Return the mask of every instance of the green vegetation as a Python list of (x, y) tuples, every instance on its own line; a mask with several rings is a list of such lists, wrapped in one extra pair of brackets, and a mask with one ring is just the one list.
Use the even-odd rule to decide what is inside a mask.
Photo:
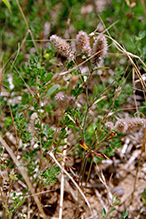
[[(75, 187), (77, 183), (83, 191), (83, 182), (88, 183), (92, 168), (101, 163), (103, 158), (112, 160), (118, 150), (124, 143), (120, 140), (130, 133), (117, 131), (116, 124), (109, 132), (105, 125), (109, 121), (115, 124), (119, 118), (132, 117), (139, 117), (145, 128), (145, 109), (146, 105), (145, 94), (146, 87), (143, 76), (146, 69), (146, 46), (145, 42), (146, 34), (146, 5), (141, 1), (110, 1), (101, 9), (96, 6), (96, 1), (90, 5), (86, 1), (68, 0), (59, 1), (55, 0), (32, 1), (2, 0), (0, 4), (0, 95), (0, 154), (1, 190), (0, 199), (2, 204), (0, 209), (2, 218), (26, 218), (28, 214), (30, 219), (41, 216), (53, 216), (47, 208), (47, 197), (44, 191), (53, 189), (57, 183), (63, 185), (63, 181), (60, 177), (64, 177), (63, 169), (72, 177)], [(75, 47), (76, 35), (82, 30), (87, 33), (90, 39), (92, 53), (88, 54), (82, 52), (76, 53), (77, 48)], [(60, 55), (50, 38), (53, 34), (67, 40), (72, 49), (71, 58)], [(108, 196), (108, 210), (103, 207), (98, 212), (100, 218), (112, 218), (120, 201), (114, 193), (111, 200)], [(108, 53), (98, 55), (94, 53), (94, 44), (101, 31), (108, 45)], [(121, 219), (128, 218), (129, 208), (119, 213)], [(94, 64), (92, 55), (97, 59), (104, 59), (101, 65)], [(106, 181), (99, 176), (100, 180), (109, 193)], [(141, 198), (145, 205), (145, 189)], [(74, 165), (79, 162), (80, 169), (75, 169)], [(80, 217), (79, 207), (75, 218)], [(140, 102), (133, 94), (141, 96)], [(30, 213), (28, 205), (34, 207)], [(75, 160), (73, 164), (68, 164), (71, 159)], [(51, 152), (57, 160), (52, 159)], [(89, 171), (86, 175), (86, 167)], [(62, 168), (57, 165), (58, 161)], [(60, 196), (63, 189), (61, 186)], [(136, 87), (138, 82), (140, 86)], [(85, 174), (87, 179), (84, 179)]]

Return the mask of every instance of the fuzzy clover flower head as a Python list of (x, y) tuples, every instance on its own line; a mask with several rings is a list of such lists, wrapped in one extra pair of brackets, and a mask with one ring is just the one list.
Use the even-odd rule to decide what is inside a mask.
[(128, 125), (126, 119), (118, 119), (118, 120), (115, 125), (115, 130), (120, 133), (125, 133), (127, 131), (128, 127)]
[(105, 126), (108, 132), (112, 132), (110, 131), (113, 130), (114, 126), (113, 122), (107, 122), (106, 121)]
[(52, 35), (50, 38), (50, 40), (56, 52), (57, 52), (62, 56), (68, 58), (73, 58), (73, 54), (71, 53), (71, 49), (69, 44), (63, 39), (59, 37), (56, 35)]
[(86, 32), (85, 32), (81, 30), (81, 32), (80, 30), (76, 37), (76, 47), (77, 53), (83, 53), (87, 55), (87, 56), (91, 55), (91, 50), (89, 38)]
[(128, 127), (128, 131), (134, 131), (139, 130), (143, 127), (145, 126), (144, 121), (144, 119), (137, 117), (135, 118), (129, 118), (127, 121)]
[(95, 41), (93, 45), (93, 50), (92, 55), (96, 54), (92, 59), (92, 64), (96, 66), (98, 66), (102, 63), (103, 57), (105, 57), (106, 56), (108, 47), (106, 38), (105, 37), (103, 34), (100, 34)]
[(66, 109), (68, 105), (68, 99), (66, 95), (65, 96), (63, 92), (60, 92), (56, 94), (54, 99), (55, 105), (56, 108), (62, 110)]

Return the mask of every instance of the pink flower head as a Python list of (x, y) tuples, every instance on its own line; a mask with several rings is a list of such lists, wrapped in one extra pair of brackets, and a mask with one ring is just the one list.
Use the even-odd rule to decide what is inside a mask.
[(106, 121), (105, 126), (108, 132), (110, 132), (114, 127), (113, 122), (107, 122)]
[(96, 54), (92, 59), (92, 64), (97, 66), (101, 64), (102, 63), (102, 59), (107, 53), (108, 46), (107, 45), (107, 41), (104, 35), (102, 34), (100, 34), (95, 41), (93, 45), (93, 51), (92, 53), (93, 55)]
[(87, 56), (91, 54), (91, 50), (89, 38), (86, 32), (85, 32), (81, 30), (81, 32), (80, 30), (76, 37), (76, 47), (77, 53), (83, 53), (87, 55)]
[(139, 130), (143, 127), (145, 126), (144, 121), (144, 119), (137, 117), (133, 118), (129, 118), (127, 121), (128, 127), (128, 131), (134, 131)]
[(71, 54), (71, 49), (69, 44), (63, 39), (59, 37), (56, 35), (52, 35), (50, 38), (51, 43), (52, 43), (54, 48), (56, 51), (57, 52), (62, 56), (66, 57), (67, 58), (72, 58), (73, 56), (72, 52)]
[(115, 125), (115, 130), (120, 133), (125, 133), (127, 131), (128, 127), (128, 125), (126, 119), (118, 119), (118, 120)]

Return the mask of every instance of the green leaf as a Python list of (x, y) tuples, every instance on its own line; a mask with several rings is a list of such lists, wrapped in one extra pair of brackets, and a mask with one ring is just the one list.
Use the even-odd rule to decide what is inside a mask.
[(8, 0), (2, 0), (9, 10), (11, 13), (11, 6)]
[(17, 207), (21, 206), (24, 202), (24, 200), (20, 200), (17, 205)]
[(64, 146), (68, 144), (65, 142), (60, 142), (60, 146)]
[(14, 213), (15, 209), (16, 208), (12, 207), (9, 213), (8, 214), (8, 215), (12, 215)]
[(103, 210), (103, 216), (106, 217), (106, 211), (104, 207)]
[(117, 194), (115, 194), (114, 196), (113, 194), (112, 201), (113, 206), (114, 205), (116, 201), (117, 197)]
[(146, 204), (146, 198), (142, 198), (143, 203)]
[(142, 195), (146, 197), (146, 189), (145, 187), (142, 193)]
[(57, 89), (58, 88), (58, 84), (57, 84), (55, 85), (54, 85), (48, 90), (47, 95), (49, 96), (53, 94)]
[(120, 199), (118, 197), (117, 203), (116, 201), (115, 206), (120, 204)]
[(71, 91), (71, 95), (75, 96), (77, 98), (83, 91), (83, 87), (81, 86), (80, 88), (80, 83), (78, 83), (76, 87), (74, 87), (76, 88)]
[(54, 74), (52, 73), (50, 73), (46, 76), (45, 81), (45, 82), (49, 82), (52, 78)]
[(13, 202), (14, 207), (17, 207), (17, 203), (15, 202)]
[(57, 152), (62, 153), (62, 151), (58, 146), (57, 148)]
[(56, 61), (56, 57), (53, 57), (50, 61), (50, 63), (55, 63)]
[(0, 148), (0, 154), (3, 152), (4, 148)]
[(107, 216), (108, 216), (117, 209), (115, 208), (111, 208), (108, 213)]
[(5, 127), (6, 128), (7, 128), (11, 125), (12, 121), (12, 118), (9, 116), (7, 116), (4, 123)]
[(123, 212), (121, 219), (126, 219), (128, 215), (128, 211), (127, 210)]

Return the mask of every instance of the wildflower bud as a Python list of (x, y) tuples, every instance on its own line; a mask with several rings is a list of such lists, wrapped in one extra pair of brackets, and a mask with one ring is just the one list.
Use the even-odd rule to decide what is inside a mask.
[(106, 121), (105, 126), (108, 132), (110, 132), (113, 128), (114, 127), (113, 122), (107, 122)]
[(129, 118), (127, 121), (128, 127), (128, 131), (134, 131), (139, 130), (143, 127), (145, 126), (144, 121), (144, 119), (136, 117), (137, 118)]
[(62, 56), (68, 58), (72, 58), (73, 56), (72, 52), (71, 54), (71, 49), (69, 44), (63, 39), (59, 37), (56, 35), (52, 35), (50, 38), (51, 43), (52, 43), (54, 48), (56, 51), (57, 52)]
[(74, 96), (70, 96), (72, 97), (69, 97), (68, 102), (69, 107), (73, 108), (75, 106), (76, 98)]
[(107, 54), (107, 50), (108, 46), (107, 45), (107, 41), (104, 35), (102, 34), (100, 34), (97, 38), (93, 45), (93, 55), (96, 54), (92, 59), (92, 64), (97, 66), (101, 64), (102, 62), (102, 58)]
[(120, 119), (116, 122), (115, 126), (115, 130), (120, 133), (125, 133), (127, 131), (128, 127), (127, 121), (124, 119)]
[(89, 38), (86, 32), (85, 32), (81, 30), (81, 32), (80, 30), (76, 37), (76, 47), (77, 53), (83, 53), (87, 55), (87, 56), (91, 54), (91, 50)]
[(56, 94), (55, 97), (54, 102), (55, 100), (55, 107), (58, 109), (63, 110), (67, 108), (68, 104), (68, 98), (62, 93), (64, 92), (60, 92)]

